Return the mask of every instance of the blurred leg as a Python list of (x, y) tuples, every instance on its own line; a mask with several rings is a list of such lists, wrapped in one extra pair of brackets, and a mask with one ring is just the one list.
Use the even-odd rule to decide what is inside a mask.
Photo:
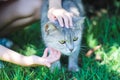
[(40, 19), (40, 13), (42, 2), (42, 0), (30, 0), (32, 1), (24, 0), (13, 0), (15, 1), (10, 1), (9, 3), (9, 1), (4, 4), (0, 5), (0, 36), (3, 36), (9, 34), (11, 32), (15, 31), (24, 27)]

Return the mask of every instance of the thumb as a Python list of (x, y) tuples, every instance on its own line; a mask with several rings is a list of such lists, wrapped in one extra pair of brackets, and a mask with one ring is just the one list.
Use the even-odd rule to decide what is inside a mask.
[(50, 65), (52, 64), (48, 63), (45, 65), (49, 68), (52, 66)]
[(48, 49), (47, 47), (44, 51), (44, 53), (42, 57), (47, 57), (48, 53)]

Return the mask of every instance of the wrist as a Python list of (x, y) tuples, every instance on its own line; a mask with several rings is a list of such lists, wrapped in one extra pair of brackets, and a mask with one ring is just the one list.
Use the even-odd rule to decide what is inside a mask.
[(49, 0), (49, 9), (52, 8), (62, 8), (61, 4), (61, 0)]
[(49, 7), (49, 9), (61, 9), (63, 7), (57, 6), (53, 6)]
[(33, 60), (31, 64), (34, 66), (37, 65), (44, 65), (44, 61), (46, 60), (41, 57), (35, 56), (37, 55), (32, 55), (31, 57), (32, 59), (30, 60)]

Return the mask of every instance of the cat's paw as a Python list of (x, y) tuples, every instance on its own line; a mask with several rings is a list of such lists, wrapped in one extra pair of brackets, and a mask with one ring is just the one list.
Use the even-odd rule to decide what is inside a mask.
[(81, 69), (76, 65), (71, 65), (73, 66), (70, 66), (69, 65), (68, 70), (74, 72), (77, 72)]

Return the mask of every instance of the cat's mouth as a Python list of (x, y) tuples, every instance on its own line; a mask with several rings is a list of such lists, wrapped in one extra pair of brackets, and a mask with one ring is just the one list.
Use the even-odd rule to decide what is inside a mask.
[(61, 53), (68, 56), (72, 54), (74, 52), (69, 51), (65, 50), (67, 51), (63, 51), (62, 49)]

